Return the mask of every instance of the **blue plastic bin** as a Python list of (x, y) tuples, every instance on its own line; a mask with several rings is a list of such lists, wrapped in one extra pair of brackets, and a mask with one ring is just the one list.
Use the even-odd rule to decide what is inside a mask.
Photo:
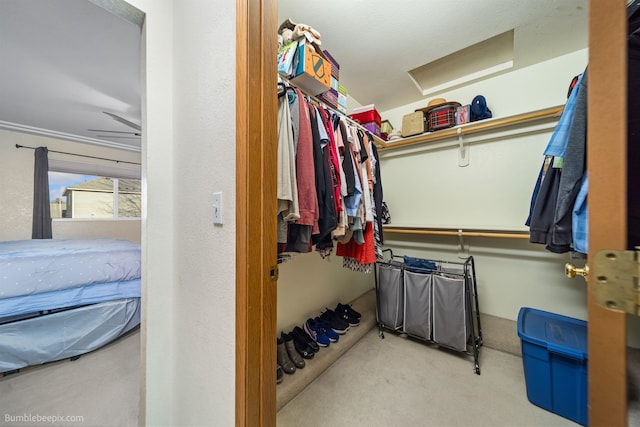
[(588, 422), (587, 341), (587, 322), (580, 320), (531, 308), (521, 307), (518, 317), (518, 334), (521, 339), (522, 353), (527, 395), (530, 402), (542, 408), (586, 426)]

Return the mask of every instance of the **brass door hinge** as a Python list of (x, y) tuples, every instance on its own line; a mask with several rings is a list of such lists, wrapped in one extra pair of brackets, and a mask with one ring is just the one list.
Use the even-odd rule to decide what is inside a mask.
[(273, 281), (277, 281), (279, 276), (279, 270), (277, 266), (271, 266), (270, 271), (270, 279)]
[(594, 296), (597, 303), (604, 307), (640, 316), (640, 253), (636, 251), (623, 251), (605, 250), (597, 253), (592, 264), (591, 276)]

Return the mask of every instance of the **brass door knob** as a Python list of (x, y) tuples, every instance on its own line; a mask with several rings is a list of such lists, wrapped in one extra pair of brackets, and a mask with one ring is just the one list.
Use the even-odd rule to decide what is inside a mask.
[(565, 275), (569, 278), (573, 278), (577, 276), (581, 276), (586, 279), (589, 273), (589, 269), (588, 265), (585, 265), (584, 268), (579, 268), (574, 265), (570, 263), (566, 263), (568, 264), (565, 264)]

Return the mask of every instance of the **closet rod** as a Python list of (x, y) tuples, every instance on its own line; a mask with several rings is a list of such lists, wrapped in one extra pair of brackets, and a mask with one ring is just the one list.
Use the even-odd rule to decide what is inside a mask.
[(481, 237), (500, 238), (523, 239), (529, 239), (529, 232), (515, 233), (482, 231), (465, 231), (443, 230), (438, 230), (422, 228), (405, 228), (383, 227), (383, 232), (386, 233), (426, 235), (461, 236), (466, 237)]
[[(135, 165), (142, 165), (139, 163), (119, 160), (100, 157), (85, 155), (73, 153), (58, 151), (52, 150), (48, 150), (48, 152), (67, 155), (82, 157), (95, 159), (115, 162), (118, 163), (123, 163)], [(35, 150), (37, 147), (32, 147), (15, 144), (17, 149), (24, 148)]]
[(450, 137), (457, 137), (459, 128), (462, 135), (493, 129), (536, 120), (555, 118), (559, 116), (563, 110), (563, 105), (507, 117), (499, 119), (491, 119), (474, 122), (460, 126), (453, 127), (448, 129), (429, 133), (425, 133), (415, 136), (401, 139), (396, 142), (388, 142), (382, 141), (378, 146), (386, 150)]

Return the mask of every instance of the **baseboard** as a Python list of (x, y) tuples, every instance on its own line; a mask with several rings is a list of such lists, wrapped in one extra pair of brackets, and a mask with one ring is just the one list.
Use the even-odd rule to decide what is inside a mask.
[(480, 316), (480, 322), (484, 346), (521, 357), (521, 341), (517, 334), (517, 322), (512, 320), (481, 313)]
[(312, 382), (336, 361), (368, 332), (376, 326), (376, 305), (375, 290), (370, 290), (351, 302), (352, 307), (362, 314), (360, 325), (356, 327), (351, 327), (349, 331), (345, 334), (340, 336), (338, 342), (330, 344), (327, 348), (323, 348), (315, 355), (313, 359), (305, 360), (306, 366), (302, 369), (297, 369), (294, 374), (289, 375), (285, 374), (283, 381), (277, 385), (276, 392), (276, 400), (277, 410), (279, 410), (307, 387)]

